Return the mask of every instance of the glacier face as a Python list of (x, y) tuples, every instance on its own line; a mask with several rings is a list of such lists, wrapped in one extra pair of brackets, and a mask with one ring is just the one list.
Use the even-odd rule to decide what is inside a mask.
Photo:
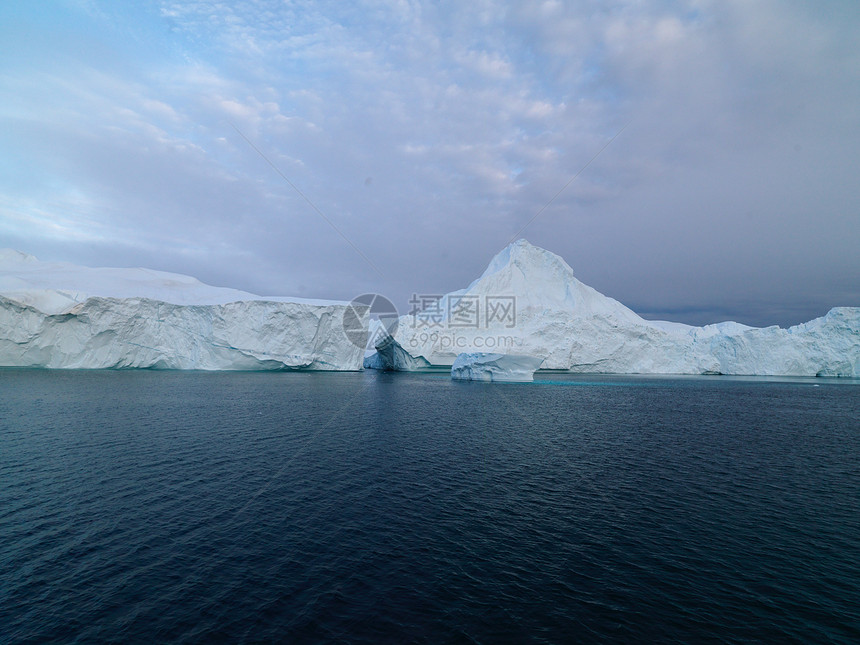
[(431, 366), (451, 366), (460, 353), (496, 353), (526, 355), (543, 359), (542, 368), (598, 373), (775, 375), (860, 377), (860, 308), (837, 307), (823, 317), (786, 329), (777, 327), (753, 328), (732, 321), (703, 327), (643, 319), (628, 308), (575, 279), (572, 269), (558, 256), (520, 239), (496, 255), (480, 278), (465, 289), (445, 295), (434, 309), (401, 317), (394, 336), (379, 343), (378, 353), (365, 360), (365, 366), (381, 369), (408, 370)]
[[(364, 351), (350, 341), (344, 331), (343, 318), (349, 303), (281, 298), (264, 298), (245, 292), (206, 285), (187, 276), (144, 269), (96, 269), (61, 263), (44, 263), (16, 251), (0, 251), (0, 365), (60, 368), (149, 368), (217, 370), (303, 369), (320, 370), (361, 370)], [(366, 311), (349, 310), (367, 323)]]

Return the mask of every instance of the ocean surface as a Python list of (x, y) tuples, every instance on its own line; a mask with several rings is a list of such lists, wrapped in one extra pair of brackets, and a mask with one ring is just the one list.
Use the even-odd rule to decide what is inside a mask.
[(456, 383), (443, 374), (321, 373), (215, 373), (136, 371), (60, 371), (0, 369), (0, 643), (92, 642), (491, 643), (647, 642), (860, 643), (860, 382), (818, 379), (592, 377), (544, 374), (533, 384)]

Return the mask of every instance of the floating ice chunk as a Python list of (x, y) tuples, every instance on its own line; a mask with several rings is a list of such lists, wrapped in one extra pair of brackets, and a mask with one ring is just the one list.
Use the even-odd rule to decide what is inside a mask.
[(460, 353), (452, 364), (451, 373), (452, 379), (459, 380), (467, 380), (501, 382), (528, 382), (533, 381), (534, 372), (540, 367), (543, 359), (530, 356), (509, 354), (489, 353)]

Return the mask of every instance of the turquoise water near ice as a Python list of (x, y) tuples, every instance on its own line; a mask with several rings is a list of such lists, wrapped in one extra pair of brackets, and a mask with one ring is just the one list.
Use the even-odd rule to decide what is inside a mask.
[(860, 633), (860, 382), (820, 379), (656, 378), (539, 374), (535, 384), (452, 383), (445, 375), (6, 370), (0, 370), (0, 642), (485, 642), (859, 642)]

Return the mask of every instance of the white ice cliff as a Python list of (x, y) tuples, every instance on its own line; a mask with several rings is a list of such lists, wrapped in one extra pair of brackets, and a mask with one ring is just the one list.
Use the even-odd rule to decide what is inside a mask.
[(366, 311), (357, 311), (347, 303), (287, 298), (262, 298), (243, 291), (209, 286), (187, 276), (145, 269), (88, 268), (64, 263), (48, 263), (16, 251), (0, 250), (0, 365), (63, 368), (143, 368), (229, 370), (284, 369), (361, 370), (364, 349), (347, 339), (343, 322), (344, 314), (358, 314), (359, 324), (367, 324)]
[(542, 359), (529, 356), (493, 353), (460, 353), (452, 364), (451, 373), (452, 379), (460, 380), (500, 382), (528, 382), (533, 381), (534, 372), (541, 366)]
[(531, 356), (543, 360), (541, 368), (600, 373), (706, 374), (821, 376), (860, 377), (860, 308), (836, 307), (823, 317), (786, 329), (777, 327), (755, 328), (731, 322), (700, 327), (643, 319), (627, 307), (576, 280), (570, 267), (558, 256), (520, 239), (495, 256), (481, 277), (464, 290), (450, 293), (431, 306), (401, 317), (393, 336), (378, 342), (378, 352), (364, 360), (366, 368), (408, 370), (452, 365), (459, 354), (488, 352)]

